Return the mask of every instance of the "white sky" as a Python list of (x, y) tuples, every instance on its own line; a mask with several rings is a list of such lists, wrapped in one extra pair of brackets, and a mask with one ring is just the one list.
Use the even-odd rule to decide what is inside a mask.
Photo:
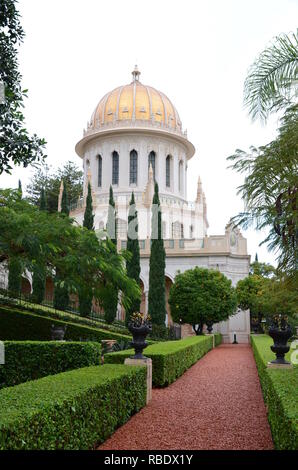
[[(100, 98), (109, 90), (131, 81), (131, 72), (136, 62), (141, 70), (141, 81), (162, 91), (172, 100), (178, 111), (184, 128), (188, 129), (188, 137), (196, 147), (196, 154), (189, 163), (188, 178), (188, 199), (193, 200), (196, 194), (197, 176), (201, 175), (208, 206), (209, 234), (221, 234), (230, 217), (243, 209), (243, 204), (235, 189), (242, 181), (242, 177), (228, 169), (226, 158), (237, 148), (247, 150), (250, 145), (264, 145), (275, 136), (276, 119), (272, 118), (265, 128), (258, 123), (252, 124), (243, 107), (243, 84), (248, 68), (255, 58), (275, 36), (282, 32), (296, 31), (298, 15), (298, 0), (55, 0), (20, 0), (19, 5), (26, 37), (20, 51), (20, 70), (23, 76), (23, 87), (30, 89), (25, 111), (27, 128), (47, 140), (47, 163), (56, 167), (69, 159), (81, 165), (81, 159), (75, 155), (74, 147)], [(260, 261), (273, 262), (275, 257), (257, 244), (263, 239), (261, 234), (250, 231), (243, 234), (248, 238), (248, 249), (253, 258), (257, 250)], [(20, 177), (24, 188), (33, 170), (17, 168), (12, 176), (0, 175), (0, 187), (16, 187)]]

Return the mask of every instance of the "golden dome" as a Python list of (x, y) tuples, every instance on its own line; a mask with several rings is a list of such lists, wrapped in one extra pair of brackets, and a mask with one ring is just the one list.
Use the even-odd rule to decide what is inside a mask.
[(134, 79), (130, 84), (118, 87), (108, 93), (101, 99), (92, 115), (90, 123), (88, 123), (88, 130), (109, 126), (117, 124), (139, 121), (140, 122), (153, 124), (173, 130), (177, 132), (182, 132), (182, 125), (178, 113), (172, 103), (166, 95), (152, 87), (144, 85), (139, 81), (139, 77), (140, 73), (136, 66), (132, 74)]

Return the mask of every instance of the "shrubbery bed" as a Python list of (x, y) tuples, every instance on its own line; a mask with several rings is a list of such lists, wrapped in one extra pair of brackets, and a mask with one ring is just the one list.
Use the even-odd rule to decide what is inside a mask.
[(59, 342), (53, 341), (49, 342), (27, 341), (5, 341), (5, 364), (0, 366), (0, 388), (8, 386), (13, 386), (28, 381), (74, 369), (80, 368), (93, 365), (99, 365), (101, 352), (101, 347), (99, 343), (83, 342)]
[[(175, 381), (179, 377), (192, 365), (213, 347), (213, 338), (210, 336), (196, 336), (181, 340), (164, 342), (148, 346), (144, 351), (144, 355), (152, 359), (152, 378), (153, 386), (158, 387), (164, 387)], [(105, 356), (105, 362), (112, 363), (123, 363), (125, 359), (133, 354), (133, 350), (126, 350), (120, 352), (110, 353)]]
[(64, 340), (79, 341), (83, 340), (94, 341), (100, 341), (104, 339), (114, 339), (118, 341), (130, 341), (131, 337), (102, 329), (76, 323), (67, 322), (48, 317), (44, 315), (42, 316), (22, 309), (17, 307), (5, 307), (0, 305), (0, 340), (35, 340), (46, 341), (51, 340), (51, 324), (63, 326), (68, 325)]
[(285, 449), (298, 450), (298, 414), (297, 399), (298, 377), (298, 367), (296, 366), (292, 369), (269, 369), (266, 367), (268, 362), (276, 357), (271, 351), (269, 346), (273, 344), (271, 338), (266, 335), (251, 335), (251, 341), (265, 401), (268, 407), (268, 419), (270, 424), (272, 435), (276, 449), (282, 450)]
[(146, 404), (146, 371), (144, 367), (113, 365), (95, 366), (62, 373), (0, 390), (0, 450), (39, 449), (43, 450), (60, 449), (89, 449), (104, 441), (114, 432), (116, 428), (123, 424)]

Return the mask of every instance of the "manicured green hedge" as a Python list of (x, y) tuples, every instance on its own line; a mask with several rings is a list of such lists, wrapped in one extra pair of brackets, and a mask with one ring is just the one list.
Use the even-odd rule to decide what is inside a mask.
[(298, 367), (296, 366), (292, 369), (269, 369), (266, 367), (268, 362), (276, 357), (271, 351), (269, 346), (273, 344), (271, 337), (265, 335), (251, 335), (251, 341), (265, 401), (268, 408), (268, 419), (270, 424), (272, 435), (276, 449), (283, 450), (298, 450), (298, 413), (297, 400), (298, 378)]
[[(163, 342), (148, 346), (144, 351), (144, 355), (152, 359), (152, 382), (154, 387), (164, 387), (175, 381), (179, 377), (192, 365), (213, 347), (213, 338), (210, 336), (197, 336), (175, 341)], [(105, 362), (112, 363), (123, 363), (125, 359), (133, 354), (133, 350), (126, 350), (120, 352), (110, 353), (105, 355)]]
[(215, 337), (214, 344), (215, 342), (215, 347), (220, 345), (222, 342), (222, 337), (221, 333), (214, 333), (214, 339)]
[(85, 325), (81, 325), (76, 323), (67, 322), (43, 316), (38, 315), (16, 307), (6, 307), (0, 306), (0, 340), (29, 340), (46, 341), (51, 340), (51, 324), (64, 326), (68, 325), (64, 339), (72, 341), (100, 341), (104, 339), (115, 339), (118, 341), (130, 341), (131, 337), (124, 335), (101, 329)]
[(99, 343), (83, 342), (63, 342), (53, 341), (49, 342), (25, 341), (5, 341), (5, 364), (0, 366), (0, 388), (8, 386), (13, 386), (28, 381), (74, 369), (100, 364), (101, 347)]
[(126, 422), (133, 414), (141, 409), (146, 404), (146, 369), (142, 367), (115, 365), (94, 366), (62, 373), (0, 390), (0, 450), (26, 450), (39, 449), (44, 450), (67, 449), (81, 450), (90, 449), (107, 439), (118, 427)]

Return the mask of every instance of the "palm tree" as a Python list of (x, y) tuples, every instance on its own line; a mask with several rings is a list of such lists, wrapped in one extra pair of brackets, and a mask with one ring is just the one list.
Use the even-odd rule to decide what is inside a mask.
[(282, 34), (275, 38), (274, 42), (260, 54), (250, 68), (244, 86), (244, 103), (253, 119), (254, 120), (258, 118), (265, 122), (269, 114), (273, 111), (277, 111), (295, 104), (297, 100), (298, 70), (298, 29), (296, 33)]

